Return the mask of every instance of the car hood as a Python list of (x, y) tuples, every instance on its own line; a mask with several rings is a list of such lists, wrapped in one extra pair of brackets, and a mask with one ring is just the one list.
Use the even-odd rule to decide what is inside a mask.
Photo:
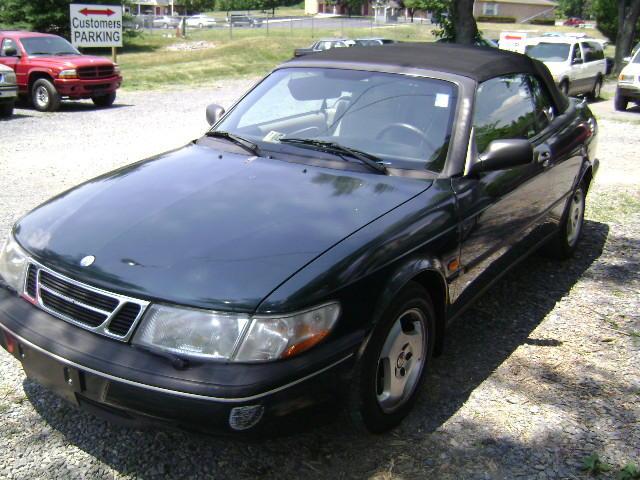
[(31, 66), (45, 65), (43, 66), (55, 66), (63, 69), (66, 68), (76, 68), (92, 66), (111, 66), (114, 64), (109, 60), (101, 57), (86, 55), (67, 55), (53, 56), (38, 55), (29, 57)]
[(640, 63), (629, 63), (622, 69), (621, 74), (624, 75), (640, 75)]
[[(428, 188), (432, 182), (427, 180), (332, 169), (219, 151), (207, 146), (191, 145), (104, 175), (60, 195), (34, 210), (17, 223), (14, 232), (17, 240), (37, 261), (65, 275), (98, 287), (140, 298), (221, 310), (253, 311), (267, 295), (305, 265), (357, 230)], [(90, 267), (80, 267), (80, 260), (87, 255), (95, 256), (95, 261)]]

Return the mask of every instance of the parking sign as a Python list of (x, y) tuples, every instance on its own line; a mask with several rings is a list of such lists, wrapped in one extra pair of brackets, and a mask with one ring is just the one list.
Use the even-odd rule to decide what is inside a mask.
[(74, 46), (79, 47), (122, 47), (122, 6), (116, 5), (104, 5), (70, 4), (71, 41)]

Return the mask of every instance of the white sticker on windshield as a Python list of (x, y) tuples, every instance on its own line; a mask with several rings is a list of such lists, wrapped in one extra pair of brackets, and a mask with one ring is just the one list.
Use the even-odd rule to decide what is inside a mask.
[(271, 131), (265, 135), (263, 139), (264, 141), (274, 143), (278, 143), (279, 141), (285, 134), (280, 132), (275, 131)]
[(449, 94), (437, 93), (436, 95), (435, 102), (435, 106), (441, 108), (448, 108), (449, 104)]

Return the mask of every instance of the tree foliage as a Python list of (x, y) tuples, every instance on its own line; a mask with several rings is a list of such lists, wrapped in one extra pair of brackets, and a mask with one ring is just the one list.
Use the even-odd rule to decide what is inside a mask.
[(438, 29), (434, 32), (436, 36), (447, 39), (453, 42), (467, 44), (471, 44), (478, 38), (479, 34), (473, 12), (473, 0), (421, 0), (423, 4), (422, 9), (432, 12), (432, 20), (438, 25)]
[(592, 8), (599, 30), (608, 38), (615, 43), (616, 47), (614, 71), (617, 73), (622, 69), (623, 65), (622, 59), (629, 54), (632, 48), (640, 39), (640, 0), (593, 0)]
[(558, 11), (562, 16), (567, 17), (592, 18), (592, 0), (558, 0)]

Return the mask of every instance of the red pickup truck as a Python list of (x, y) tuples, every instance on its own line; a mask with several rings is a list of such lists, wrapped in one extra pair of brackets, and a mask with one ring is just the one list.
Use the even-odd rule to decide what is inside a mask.
[(62, 99), (84, 99), (91, 98), (97, 107), (107, 107), (112, 105), (116, 96), (116, 91), (122, 83), (119, 67), (108, 59), (93, 56), (83, 55), (66, 40), (59, 36), (32, 32), (14, 31), (0, 31), (0, 63), (12, 68), (16, 73), (20, 96), (28, 97), (38, 111), (54, 111), (58, 109)]

